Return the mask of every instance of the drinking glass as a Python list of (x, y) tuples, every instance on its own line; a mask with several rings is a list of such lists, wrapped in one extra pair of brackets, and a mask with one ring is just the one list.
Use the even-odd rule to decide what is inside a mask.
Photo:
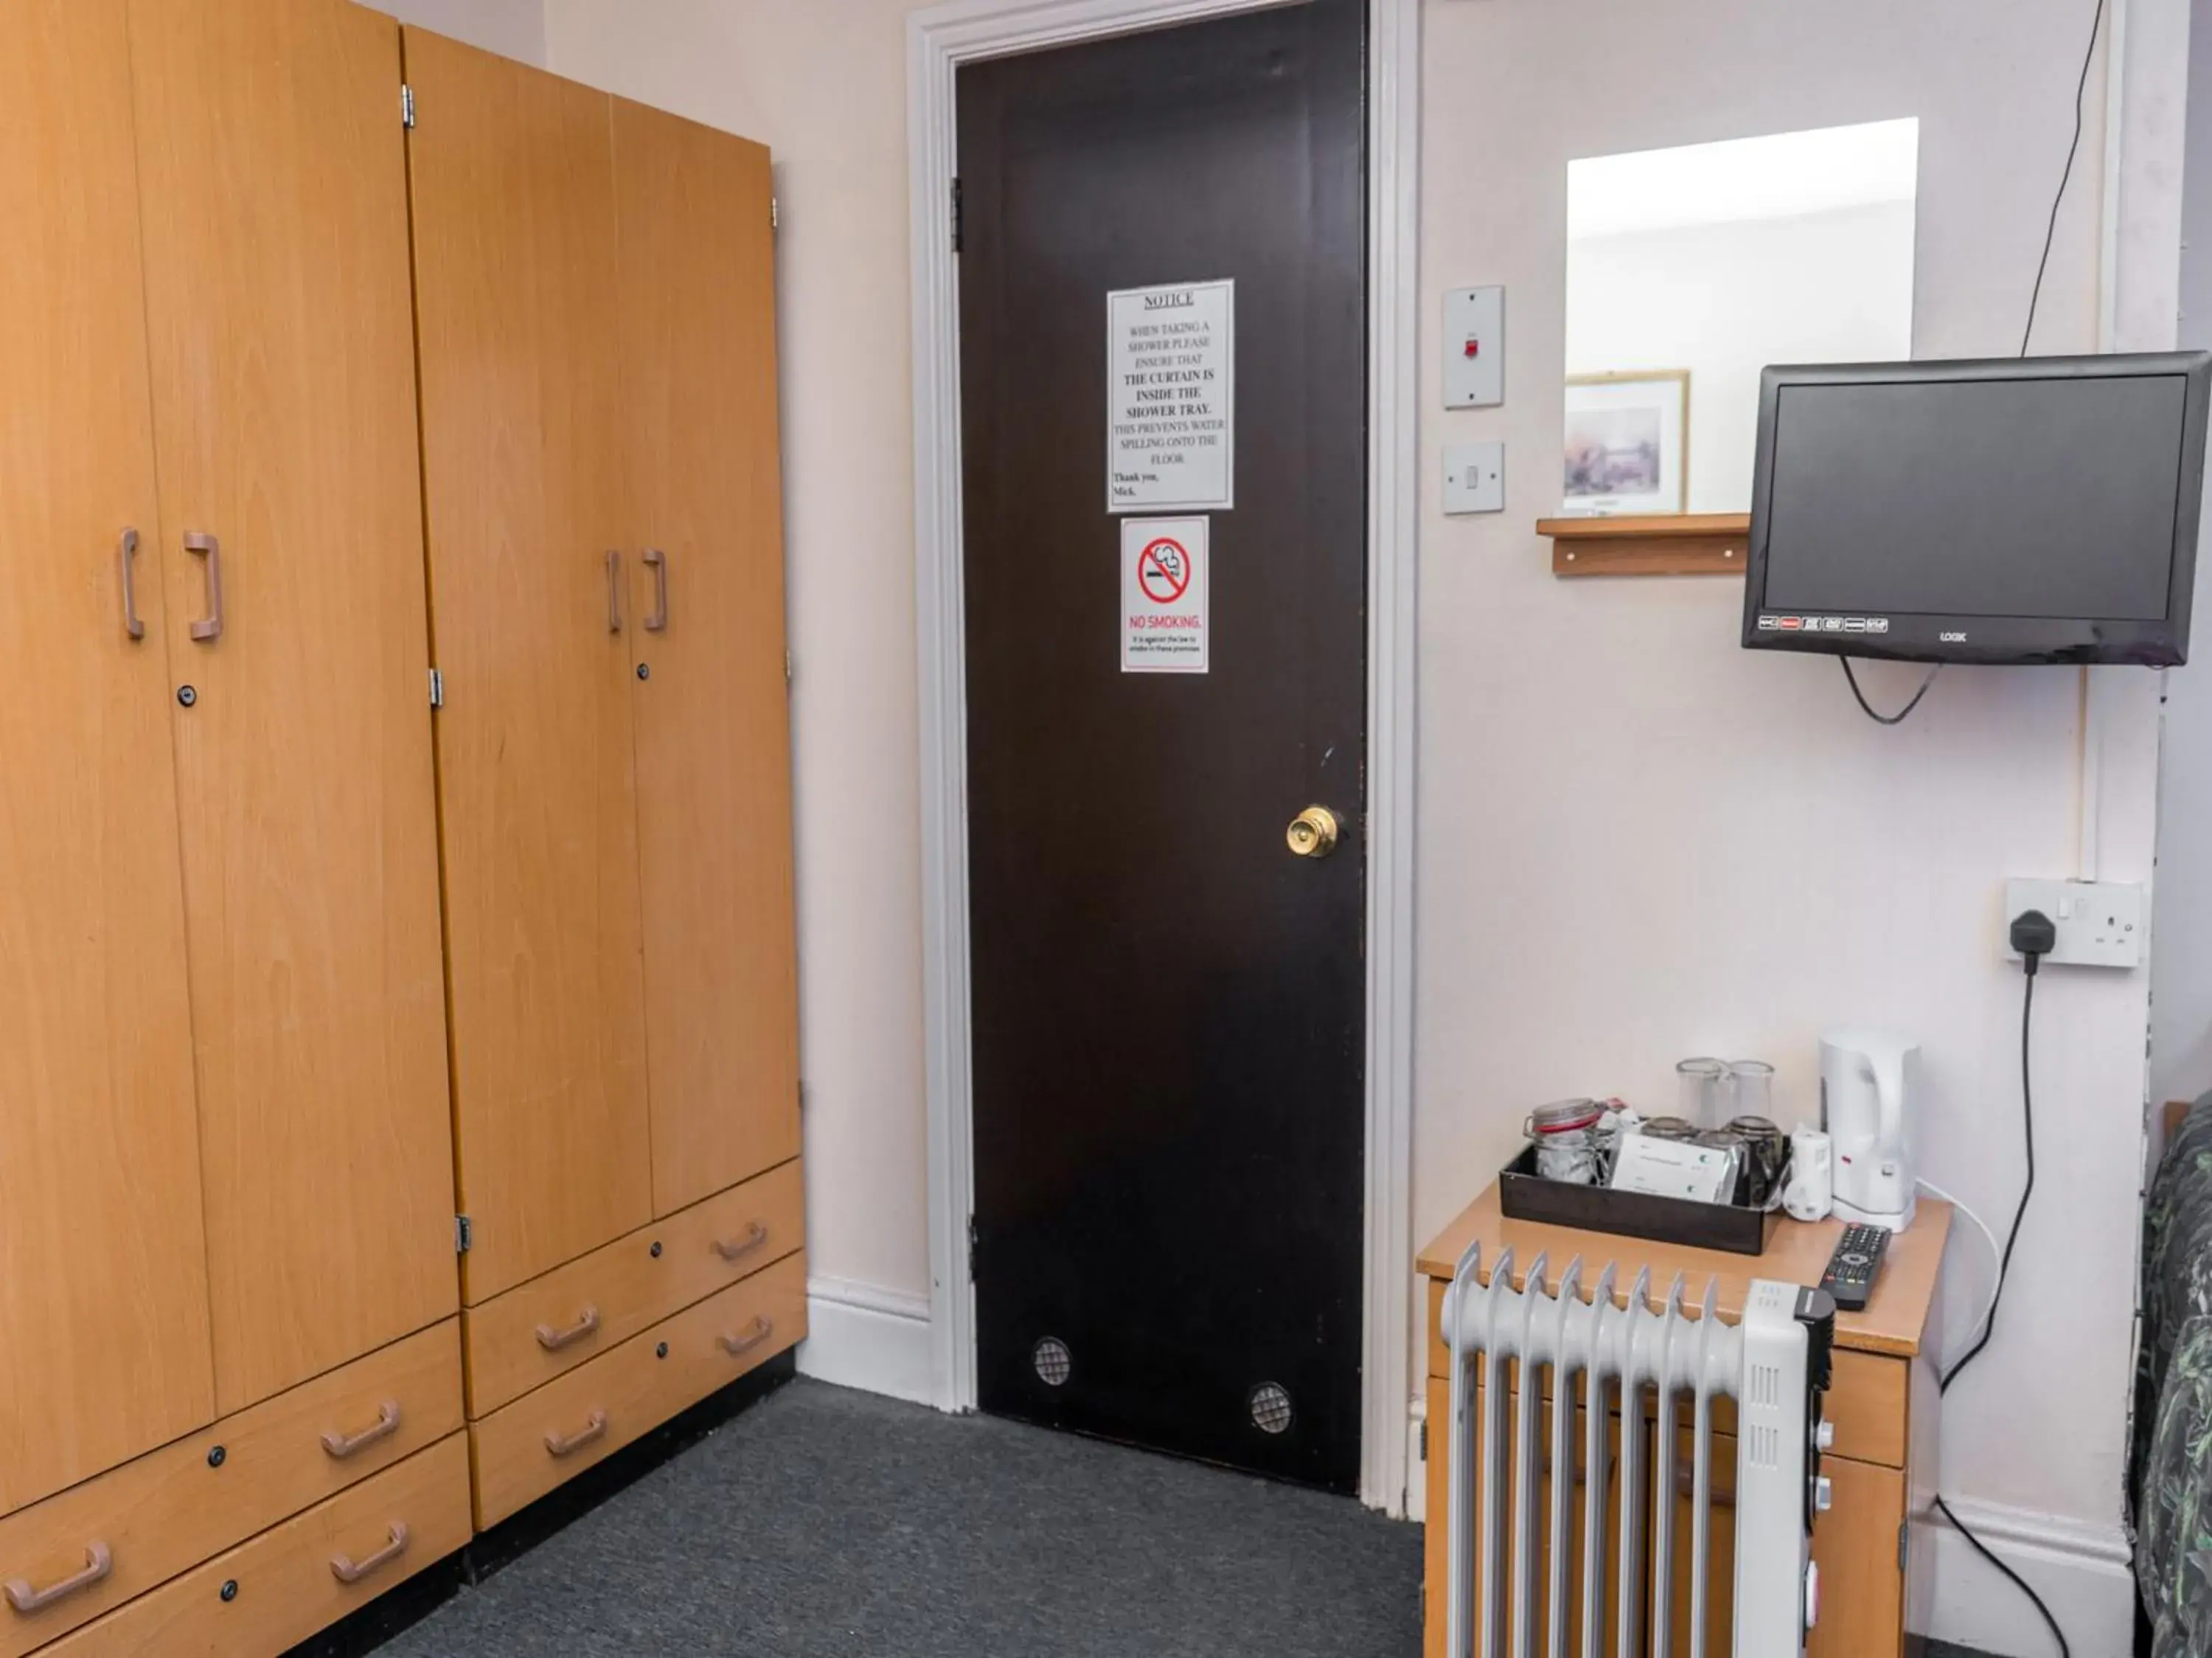
[(1732, 1117), (1754, 1117), (1771, 1121), (1773, 1065), (1758, 1060), (1738, 1060), (1728, 1065), (1727, 1088)]
[(1698, 1129), (1717, 1128), (1729, 1113), (1723, 1107), (1723, 1086), (1729, 1076), (1729, 1065), (1716, 1058), (1702, 1057), (1682, 1059), (1677, 1065), (1679, 1114)]

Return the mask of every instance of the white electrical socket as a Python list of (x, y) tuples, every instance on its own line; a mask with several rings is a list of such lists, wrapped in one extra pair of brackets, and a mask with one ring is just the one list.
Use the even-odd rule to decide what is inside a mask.
[(2004, 920), (2007, 960), (2017, 961), (2022, 958), (2009, 944), (2010, 922), (2026, 911), (2039, 911), (2051, 920), (2057, 930), (2057, 944), (2044, 958), (2046, 964), (2133, 969), (2142, 965), (2144, 917), (2142, 886), (2130, 883), (2013, 879), (2007, 881)]

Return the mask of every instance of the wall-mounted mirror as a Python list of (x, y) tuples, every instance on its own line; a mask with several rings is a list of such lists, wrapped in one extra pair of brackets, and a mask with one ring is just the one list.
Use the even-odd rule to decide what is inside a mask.
[(1910, 358), (1918, 122), (1901, 119), (1575, 161), (1570, 164), (1565, 328), (1567, 381), (1563, 510), (1568, 514), (1741, 513), (1749, 511), (1759, 375), (1765, 365)]

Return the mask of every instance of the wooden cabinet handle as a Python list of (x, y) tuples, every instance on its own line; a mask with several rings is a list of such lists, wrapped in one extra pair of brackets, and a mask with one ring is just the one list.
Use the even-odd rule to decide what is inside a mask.
[(665, 629), (669, 620), (669, 591), (667, 558), (665, 550), (647, 549), (641, 555), (644, 564), (654, 571), (656, 578), (656, 608), (643, 624), (647, 631), (658, 632)]
[(407, 1549), (410, 1539), (409, 1527), (402, 1521), (392, 1521), (389, 1528), (389, 1540), (384, 1547), (357, 1563), (343, 1553), (337, 1555), (330, 1563), (333, 1576), (343, 1584), (355, 1584), (380, 1568), (398, 1559)]
[(224, 626), (224, 607), (220, 539), (216, 535), (194, 533), (184, 537), (185, 552), (205, 558), (208, 615), (190, 624), (190, 636), (196, 642), (210, 643), (221, 637)]
[(118, 546), (121, 596), (126, 636), (134, 641), (143, 639), (145, 632), (144, 624), (135, 611), (134, 564), (139, 544), (139, 533), (134, 527), (126, 527), (121, 533)]
[(93, 1541), (87, 1547), (84, 1570), (40, 1591), (22, 1579), (10, 1579), (0, 1587), (14, 1612), (26, 1616), (37, 1613), (70, 1596), (94, 1587), (109, 1576), (112, 1564), (112, 1551), (104, 1541)]
[(726, 1353), (733, 1356), (741, 1355), (757, 1347), (771, 1338), (775, 1328), (773, 1320), (764, 1316), (756, 1316), (751, 1331), (742, 1336), (720, 1335), (717, 1341)]
[(621, 580), (620, 565), (621, 556), (618, 551), (610, 550), (605, 555), (609, 631), (613, 634), (623, 631), (623, 619), (620, 589)]
[(599, 1310), (593, 1306), (587, 1306), (581, 1312), (575, 1323), (562, 1331), (541, 1324), (535, 1329), (536, 1338), (542, 1348), (548, 1352), (556, 1352), (586, 1338), (599, 1329), (600, 1320)]
[(766, 1243), (769, 1235), (769, 1228), (760, 1221), (753, 1221), (742, 1236), (733, 1240), (714, 1240), (711, 1245), (714, 1252), (726, 1262), (735, 1262), (757, 1251)]
[(604, 1411), (593, 1411), (587, 1419), (586, 1425), (572, 1436), (563, 1436), (557, 1434), (547, 1434), (544, 1442), (547, 1451), (555, 1458), (565, 1458), (601, 1438), (607, 1432), (608, 1420)]
[(397, 1432), (402, 1423), (402, 1411), (398, 1402), (388, 1400), (381, 1404), (378, 1419), (374, 1423), (354, 1435), (347, 1436), (334, 1430), (325, 1431), (320, 1436), (322, 1447), (331, 1458), (343, 1460), (349, 1458), (362, 1449)]

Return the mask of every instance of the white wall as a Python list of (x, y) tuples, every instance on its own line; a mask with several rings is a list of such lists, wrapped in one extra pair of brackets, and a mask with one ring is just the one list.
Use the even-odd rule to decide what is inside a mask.
[(1570, 247), (1565, 371), (1571, 375), (1633, 369), (1688, 369), (1689, 392), (1687, 512), (1745, 512), (1750, 508), (1759, 374), (1769, 363), (1892, 360), (1910, 355), (1915, 206), (1905, 200), (1790, 216), (1669, 227), (1574, 239)]
[[(1832, 662), (1741, 652), (1735, 642), (1741, 588), (1723, 581), (1559, 582), (1531, 521), (1559, 499), (1566, 162), (1571, 157), (1906, 115), (1922, 119), (1915, 349), (1923, 357), (2013, 350), (2069, 128), (2088, 0), (1887, 0), (1778, 7), (1765, 0), (1653, 7), (1643, 0), (1435, 0), (1425, 10), (1423, 462), (1416, 1230), (1437, 1230), (1505, 1161), (1528, 1102), (1588, 1090), (1663, 1099), (1676, 1057), (1708, 1051), (1776, 1060), (1784, 1112), (1809, 1109), (1818, 1033), (1846, 1020), (1910, 1028), (1925, 1043), (1927, 1169), (1996, 1219), (2018, 1190), (2017, 974), (1997, 958), (2002, 878), (2075, 872), (2090, 825), (2106, 876), (2148, 879), (2155, 791), (2156, 680), (2144, 674), (2098, 679), (2100, 808), (2084, 814), (2081, 680), (2064, 670), (1953, 670), (1902, 729), (1881, 730), (1856, 712)], [(923, 1141), (902, 0), (548, 0), (551, 67), (768, 141), (778, 155), (792, 621), (796, 649), (802, 980), (814, 1271), (910, 1299), (927, 1290)], [(2077, 1653), (2124, 1651), (2126, 1583), (2116, 1554), (2130, 1332), (2148, 976), (2080, 977), (2052, 971), (2039, 993), (2038, 1122), (2045, 1182), (1996, 1340), (1945, 1411), (1944, 1484), (2011, 1524), (2002, 1544), (2044, 1581), (2066, 1579)], [(2104, 78), (2100, 70), (2045, 292), (2038, 347), (2082, 350), (2096, 344)], [(1509, 285), (1508, 404), (1496, 411), (1443, 414), (1435, 368), (1442, 290), (1488, 281)], [(1508, 514), (1491, 520), (1437, 516), (1438, 446), (1489, 436), (1509, 443)], [(1942, 1632), (2035, 1650), (2001, 1581), (1949, 1555)], [(1954, 1301), (1977, 1298), (1982, 1266), (1969, 1244), (1954, 1253)], [(1917, 675), (1873, 668), (1870, 693), (1893, 703)]]
[(837, 1302), (868, 1317), (925, 1306), (929, 1285), (927, 1229), (908, 285), (903, 6), (887, 0), (548, 0), (546, 20), (550, 68), (769, 143), (781, 207), (778, 271), (790, 631), (793, 648), (801, 1019), (811, 1273), (843, 1288)]
[[(2212, 533), (2202, 539), (2194, 612), (2197, 643), (2192, 665), (2168, 673), (2158, 877), (2154, 911), (2152, 1095), (2154, 1101), (2193, 1098), (2212, 1089)], [(2212, 347), (2212, 25), (2191, 35), (2179, 343), (2193, 348)]]
[(521, 61), (541, 65), (546, 63), (545, 12), (543, 0), (362, 0), (366, 3), (398, 16), (404, 22), (417, 25)]
[[(2100, 808), (2081, 813), (2081, 680), (2069, 670), (1951, 670), (1905, 728), (1878, 728), (1853, 706), (1833, 662), (1736, 649), (1741, 588), (1721, 581), (1555, 581), (1523, 509), (1494, 521), (1429, 518), (1423, 543), (1420, 1032), (1416, 1223), (1436, 1228), (1512, 1149), (1521, 1103), (1584, 1091), (1663, 1099), (1672, 1059), (1687, 1051), (1764, 1056), (1778, 1063), (1783, 1110), (1809, 1112), (1821, 1027), (1860, 1021), (1909, 1029), (1925, 1045), (1925, 1169), (2000, 1223), (2020, 1186), (2019, 973), (1999, 961), (2000, 883), (2008, 874), (2074, 874), (2088, 823), (2106, 877), (2148, 880), (2154, 833), (2155, 677), (2098, 677)], [(1899, 116), (1921, 118), (1915, 355), (2006, 355), (2015, 348), (2069, 129), (2091, 7), (2068, 0), (1893, 1), (1778, 9), (1753, 0), (1656, 9), (1625, 0), (1510, 1), (1428, 8), (1424, 288), (1504, 281), (1511, 291), (1507, 405), (1493, 413), (1428, 415), (1427, 466), (1443, 438), (1507, 440), (1509, 502), (1556, 501), (1565, 168), (1571, 157)], [(2124, 1651), (2128, 1604), (2118, 1523), (2130, 1352), (2148, 977), (2051, 973), (2039, 996), (2037, 1130), (2044, 1181), (1996, 1339), (1944, 1410), (1943, 1483), (2053, 1551), (2021, 1557), (2063, 1599), (2079, 1650)], [(2105, 75), (2092, 71), (2085, 137), (2044, 290), (2038, 350), (2095, 347)], [(2002, 1649), (2034, 1649), (2021, 1606), (1994, 1573), (1950, 1551), (1938, 1631)], [(1954, 1311), (1987, 1281), (1978, 1245), (1952, 1252)], [(1895, 705), (1917, 670), (1870, 670), (1875, 699)]]

